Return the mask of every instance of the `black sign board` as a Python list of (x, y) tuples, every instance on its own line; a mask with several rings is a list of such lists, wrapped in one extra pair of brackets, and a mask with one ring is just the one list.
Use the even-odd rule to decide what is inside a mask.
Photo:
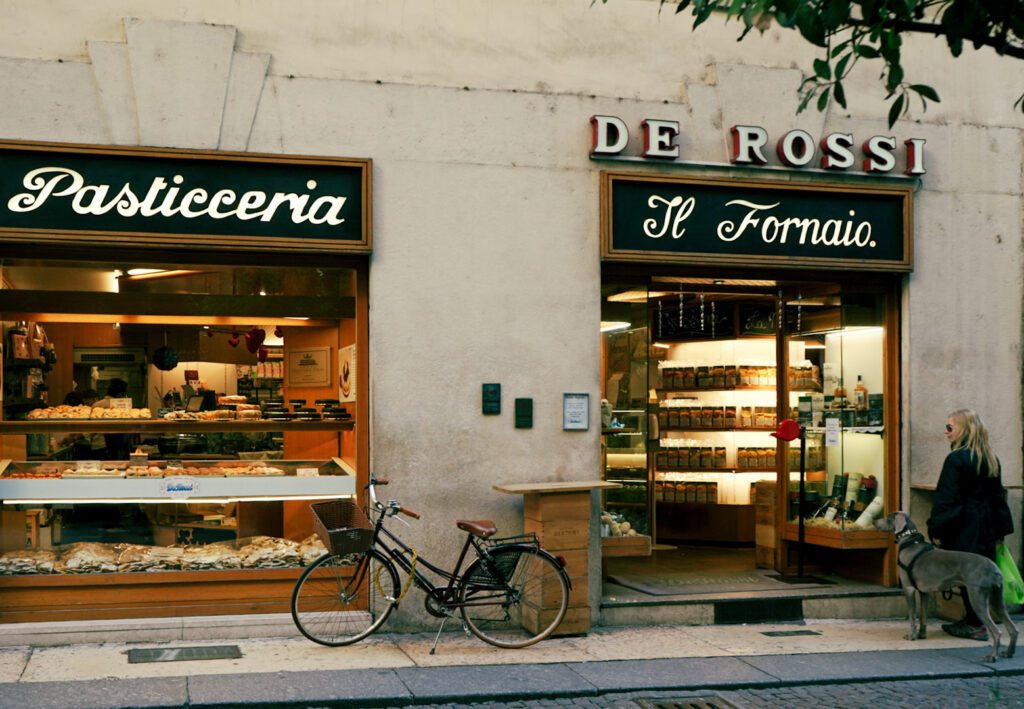
[(370, 249), (370, 160), (125, 148), (0, 142), (0, 239), (42, 242), (78, 241), (140, 245), (234, 247), (368, 253)]
[(612, 261), (684, 262), (694, 264), (730, 264), (756, 267), (841, 268), (845, 270), (912, 271), (912, 187), (875, 187), (710, 179), (604, 172), (602, 176), (602, 258)]

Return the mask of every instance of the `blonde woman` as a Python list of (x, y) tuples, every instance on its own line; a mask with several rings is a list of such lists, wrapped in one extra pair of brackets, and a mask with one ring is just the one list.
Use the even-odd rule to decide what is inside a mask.
[[(932, 513), (927, 523), (929, 534), (936, 543), (944, 549), (977, 553), (994, 560), (996, 544), (1013, 531), (1012, 519), (1001, 480), (999, 460), (991, 450), (988, 432), (977, 414), (970, 410), (962, 409), (949, 414), (945, 426), (945, 434), (951, 449), (944, 462), (935, 493)], [(956, 623), (943, 625), (944, 630), (954, 636), (987, 641), (987, 631), (969, 603), (965, 589), (961, 588), (966, 617)]]

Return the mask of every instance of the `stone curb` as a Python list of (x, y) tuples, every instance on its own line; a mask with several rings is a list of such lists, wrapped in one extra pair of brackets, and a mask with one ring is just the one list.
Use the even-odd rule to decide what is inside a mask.
[[(1005, 659), (994, 665), (981, 664), (978, 650), (968, 649), (695, 658), (664, 660), (622, 660), (569, 663), (293, 672), (209, 675), (187, 677), (36, 683), (0, 683), (4, 706), (30, 706), (34, 709), (96, 709), (198, 707), (376, 707), (426, 704), (575, 698), (648, 692), (759, 689), (833, 684), (1024, 675), (1024, 658)], [(824, 672), (829, 666), (843, 671)]]

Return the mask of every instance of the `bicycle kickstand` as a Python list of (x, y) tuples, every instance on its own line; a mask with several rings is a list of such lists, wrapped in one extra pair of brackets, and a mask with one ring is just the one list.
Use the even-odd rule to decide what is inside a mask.
[(444, 626), (447, 621), (451, 616), (446, 615), (442, 620), (429, 653), (430, 655), (434, 655), (436, 653), (436, 649), (440, 636), (443, 631)]

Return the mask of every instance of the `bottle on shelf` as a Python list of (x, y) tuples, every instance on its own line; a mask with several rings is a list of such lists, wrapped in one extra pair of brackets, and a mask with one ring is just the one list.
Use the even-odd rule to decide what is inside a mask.
[(868, 390), (863, 382), (862, 375), (858, 375), (857, 382), (854, 392), (854, 396), (855, 408), (859, 410), (866, 410), (868, 406)]
[(842, 378), (839, 378), (833, 393), (833, 406), (838, 409), (841, 409), (846, 407), (847, 392), (844, 386)]

